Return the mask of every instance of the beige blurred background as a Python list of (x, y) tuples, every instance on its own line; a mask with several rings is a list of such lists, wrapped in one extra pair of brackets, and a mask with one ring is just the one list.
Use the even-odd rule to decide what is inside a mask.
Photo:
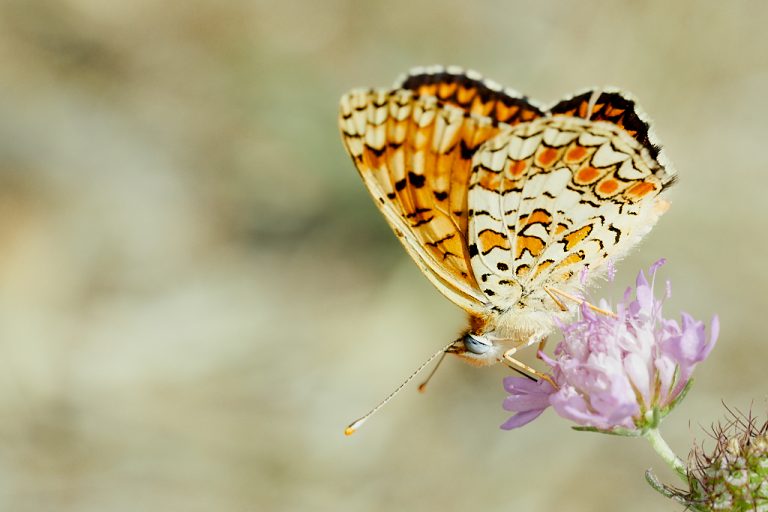
[(354, 86), (385, 86), (414, 64), (462, 64), (547, 103), (589, 85), (620, 85), (640, 98), (680, 175), (671, 210), (603, 292), (616, 298), (638, 269), (665, 255), (675, 290), (667, 314), (684, 309), (702, 319), (721, 314), (722, 338), (685, 403), (663, 424), (663, 433), (681, 455), (724, 410), (719, 402), (766, 412), (766, 362), (768, 133), (768, 5), (764, 2), (639, 2), (295, 1), (1, 0), (0, 5), (0, 509), (11, 511), (356, 511), (675, 510), (645, 485), (642, 471), (652, 466), (668, 481), (671, 476), (643, 441), (577, 433), (551, 412), (519, 432), (501, 432), (504, 369), (477, 370), (448, 360), (424, 397), (410, 387), (352, 439), (341, 436), (346, 423), (372, 406), (465, 324), (462, 314), (423, 279), (380, 217), (343, 150), (336, 129), (337, 100)]

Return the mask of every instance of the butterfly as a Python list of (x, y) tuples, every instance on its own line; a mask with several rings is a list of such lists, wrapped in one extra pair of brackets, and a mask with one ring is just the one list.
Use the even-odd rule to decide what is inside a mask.
[(479, 367), (511, 359), (517, 349), (544, 340), (560, 319), (565, 320), (578, 310), (584, 288), (605, 273), (611, 262), (620, 259), (647, 234), (670, 205), (664, 197), (677, 176), (667, 162), (634, 98), (617, 90), (590, 89), (544, 108), (514, 90), (506, 89), (470, 70), (436, 67), (416, 68), (390, 89), (353, 90), (341, 98), (339, 122), (343, 143), (375, 202), (414, 262), (441, 293), (469, 314), (469, 327), (445, 350)]

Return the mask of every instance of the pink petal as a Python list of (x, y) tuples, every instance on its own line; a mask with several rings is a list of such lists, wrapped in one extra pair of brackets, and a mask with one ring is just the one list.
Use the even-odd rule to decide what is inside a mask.
[(555, 391), (548, 381), (542, 380), (535, 382), (523, 377), (508, 377), (504, 379), (505, 389), (511, 394), (504, 401), (503, 405), (504, 409), (510, 411), (523, 412), (538, 409), (543, 410), (549, 406), (549, 396)]
[(541, 394), (543, 393), (550, 394), (553, 390), (552, 386), (545, 380), (534, 381), (526, 377), (516, 377), (505, 377), (503, 380), (504, 387), (507, 392), (515, 394)]
[(654, 276), (658, 269), (662, 266), (667, 262), (666, 258), (660, 258), (660, 259), (653, 263), (650, 268), (648, 273), (652, 276)]
[(654, 364), (660, 384), (660, 393), (659, 400), (662, 405), (666, 405), (675, 397), (671, 395), (675, 370), (677, 365), (673, 360), (666, 355), (663, 354), (656, 359)]
[(543, 413), (545, 409), (538, 409), (518, 413), (514, 415), (501, 425), (500, 429), (509, 430), (519, 428), (531, 422)]
[(718, 315), (714, 315), (710, 325), (710, 344), (709, 342), (710, 350), (713, 348), (716, 343), (719, 336), (720, 327)]
[(534, 394), (532, 395), (511, 395), (506, 398), (503, 403), (503, 408), (508, 411), (521, 412), (537, 409), (543, 409), (549, 406), (549, 394)]
[(647, 280), (643, 271), (641, 270), (640, 270), (636, 278), (636, 288), (646, 288), (650, 290), (649, 282)]
[(643, 358), (639, 354), (631, 353), (624, 358), (624, 369), (627, 375), (634, 386), (647, 401), (651, 398), (651, 376), (648, 365), (649, 361)]

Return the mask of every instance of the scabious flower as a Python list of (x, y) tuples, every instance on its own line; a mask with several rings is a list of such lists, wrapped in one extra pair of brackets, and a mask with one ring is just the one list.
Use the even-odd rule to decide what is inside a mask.
[[(716, 342), (719, 328), (718, 319), (714, 317), (707, 338), (704, 324), (683, 313), (680, 322), (662, 317), (662, 301), (654, 296), (653, 283), (657, 270), (665, 262), (661, 260), (650, 267), (651, 284), (642, 271), (638, 274), (634, 290), (630, 287), (611, 315), (593, 311), (586, 303), (582, 305), (580, 318), (569, 324), (561, 326), (564, 337), (551, 358), (540, 352), (540, 357), (551, 367), (548, 375), (552, 382), (542, 379), (535, 383), (524, 377), (507, 377), (503, 383), (509, 395), (505, 400), (504, 409), (517, 413), (501, 426), (505, 429), (517, 428), (530, 422), (550, 406), (561, 416), (583, 426), (605, 431), (640, 430), (654, 426), (684, 394), (696, 365), (707, 357)], [(598, 306), (607, 311), (610, 306), (603, 299)]]

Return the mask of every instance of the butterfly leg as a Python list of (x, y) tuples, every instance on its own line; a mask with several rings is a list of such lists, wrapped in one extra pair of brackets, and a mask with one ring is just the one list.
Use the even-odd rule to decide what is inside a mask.
[(514, 358), (509, 352), (515, 351), (512, 349), (506, 352), (503, 356), (505, 363), (512, 368), (521, 370), (529, 374), (534, 376), (538, 379), (542, 379), (546, 381), (556, 389), (559, 388), (558, 387), (549, 375), (544, 374), (520, 361)]
[(580, 305), (585, 304), (591, 309), (596, 312), (616, 319), (617, 315), (611, 311), (600, 308), (582, 299), (564, 291), (556, 288), (545, 287), (545, 289), (551, 296), (553, 292), (565, 298), (575, 302)]
[(550, 288), (545, 286), (544, 289), (545, 291), (560, 309), (560, 310), (564, 312), (567, 311), (567, 307), (565, 305), (553, 292)]
[(537, 351), (536, 355), (537, 359), (543, 360), (541, 356), (540, 355), (543, 351), (548, 340), (548, 339), (549, 338), (545, 337), (539, 342), (537, 349)]
[(542, 379), (548, 382), (556, 389), (558, 387), (549, 375), (544, 374), (513, 357), (513, 355), (520, 349), (532, 345), (538, 340), (540, 343), (540, 348), (547, 338), (541, 333), (536, 333), (527, 340), (527, 342), (522, 345), (510, 349), (505, 352), (502, 357), (503, 361), (511, 368), (518, 370), (521, 370), (540, 379)]

